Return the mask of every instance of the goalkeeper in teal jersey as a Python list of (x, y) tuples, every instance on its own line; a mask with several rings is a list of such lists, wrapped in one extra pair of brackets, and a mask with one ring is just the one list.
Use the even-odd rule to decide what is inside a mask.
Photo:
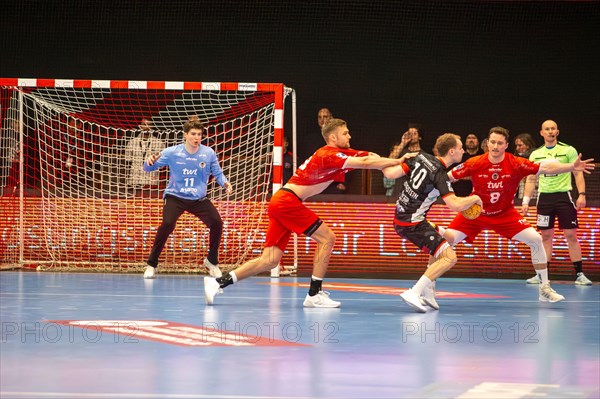
[(227, 190), (228, 195), (232, 191), (232, 187), (223, 173), (214, 150), (201, 144), (204, 128), (200, 121), (195, 120), (186, 122), (183, 127), (185, 143), (166, 148), (161, 153), (149, 155), (145, 161), (143, 167), (144, 171), (149, 172), (165, 167), (169, 167), (169, 181), (163, 195), (164, 201), (162, 222), (157, 231), (151, 251), (148, 258), (144, 278), (154, 278), (160, 255), (169, 236), (175, 228), (178, 219), (186, 211), (198, 217), (209, 229), (209, 250), (204, 265), (212, 276), (221, 277), (221, 272), (218, 266), (218, 251), (222, 237), (223, 223), (219, 213), (210, 200), (206, 197), (208, 181), (211, 175), (215, 177), (216, 182)]
[[(555, 219), (558, 219), (559, 228), (563, 231), (568, 245), (570, 259), (573, 263), (577, 276), (574, 284), (581, 285), (591, 285), (592, 283), (582, 272), (582, 251), (577, 235), (578, 221), (576, 212), (586, 206), (585, 180), (582, 171), (573, 171), (578, 194), (578, 198), (574, 201), (571, 195), (572, 186), (571, 173), (554, 174), (550, 175), (544, 174), (539, 175), (539, 194), (537, 204), (537, 226), (541, 233), (549, 267), (552, 253)], [(540, 133), (544, 140), (544, 145), (533, 151), (530, 156), (530, 160), (536, 162), (554, 162), (569, 163), (577, 159), (577, 151), (572, 146), (558, 141), (559, 130), (556, 123), (550, 119), (542, 123)], [(532, 175), (528, 177), (524, 192), (522, 210), (523, 216), (528, 214), (530, 198), (534, 190), (537, 176)], [(539, 277), (535, 276), (526, 281), (530, 284), (539, 284)]]

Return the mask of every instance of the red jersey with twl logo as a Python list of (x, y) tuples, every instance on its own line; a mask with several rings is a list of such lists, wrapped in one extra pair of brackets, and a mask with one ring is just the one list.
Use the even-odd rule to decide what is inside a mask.
[(328, 146), (324, 146), (320, 148), (298, 168), (288, 182), (293, 184), (302, 185), (311, 185), (329, 181), (343, 182), (345, 174), (354, 169), (342, 169), (348, 157), (356, 156), (357, 157), (362, 157), (370, 155), (367, 151), (363, 151), (351, 149), (345, 149)]
[(494, 164), (489, 161), (488, 154), (485, 154), (473, 157), (452, 169), (450, 173), (456, 179), (470, 177), (473, 185), (473, 193), (480, 196), (482, 200), (485, 215), (495, 215), (513, 207), (513, 200), (520, 181), (526, 176), (537, 174), (540, 165), (525, 158), (515, 156), (509, 153), (505, 153), (505, 157), (501, 162)]

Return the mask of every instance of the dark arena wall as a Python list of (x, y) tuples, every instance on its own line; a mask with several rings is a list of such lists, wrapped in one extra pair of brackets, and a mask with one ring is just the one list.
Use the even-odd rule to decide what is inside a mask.
[(327, 1), (315, 2), (281, 1), (82, 1), (69, 0), (57, 2), (30, 0), (3, 3), (0, 15), (0, 47), (2, 51), (0, 77), (28, 77), (189, 81), (282, 82), (298, 93), (298, 150), (302, 158), (310, 154), (321, 141), (315, 117), (319, 108), (327, 105), (335, 116), (348, 120), (354, 146), (385, 154), (411, 121), (423, 124), (425, 149), (430, 149), (437, 135), (448, 131), (463, 135), (473, 131), (482, 138), (493, 125), (507, 127), (513, 136), (529, 131), (541, 146), (540, 123), (548, 118), (558, 122), (562, 140), (573, 145), (586, 156), (600, 158), (598, 139), (600, 78), (597, 72), (600, 56), (594, 49), (600, 36), (600, 3), (596, 1), (543, 2), (521, 1)]

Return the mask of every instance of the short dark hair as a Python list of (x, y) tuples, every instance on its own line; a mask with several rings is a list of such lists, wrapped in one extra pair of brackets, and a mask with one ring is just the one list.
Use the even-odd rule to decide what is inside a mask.
[(495, 126), (497, 127), (492, 127), (489, 132), (488, 137), (489, 138), (493, 132), (494, 133), (499, 134), (504, 136), (507, 143), (509, 140), (509, 130), (499, 126)]
[(191, 120), (184, 123), (183, 128), (184, 133), (188, 133), (191, 129), (201, 129), (203, 134), (205, 130), (203, 123), (198, 120)]

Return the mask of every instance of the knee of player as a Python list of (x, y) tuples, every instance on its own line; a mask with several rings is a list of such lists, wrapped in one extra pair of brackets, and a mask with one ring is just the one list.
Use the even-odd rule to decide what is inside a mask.
[(446, 229), (442, 234), (443, 237), (448, 243), (450, 245), (453, 247), (456, 245), (455, 240), (456, 238), (454, 234), (450, 231)]
[(279, 265), (280, 258), (275, 257), (271, 254), (263, 254), (260, 259), (261, 267), (264, 271), (266, 271), (270, 270)]
[(330, 235), (329, 233), (326, 237), (326, 240), (328, 244), (334, 245), (337, 239), (336, 234), (332, 231), (330, 229)]
[(445, 258), (446, 262), (450, 264), (450, 266), (454, 266), (457, 262), (458, 259), (456, 253), (452, 247), (448, 244), (445, 244), (440, 251), (438, 255), (438, 257)]
[(543, 237), (536, 232), (535, 234), (532, 233), (528, 235), (528, 241), (525, 242), (528, 246), (537, 248), (543, 247)]
[(456, 264), (458, 259), (456, 253), (453, 249), (452, 247), (448, 247), (446, 251), (443, 253), (446, 255), (444, 255), (449, 263), (453, 266)]

